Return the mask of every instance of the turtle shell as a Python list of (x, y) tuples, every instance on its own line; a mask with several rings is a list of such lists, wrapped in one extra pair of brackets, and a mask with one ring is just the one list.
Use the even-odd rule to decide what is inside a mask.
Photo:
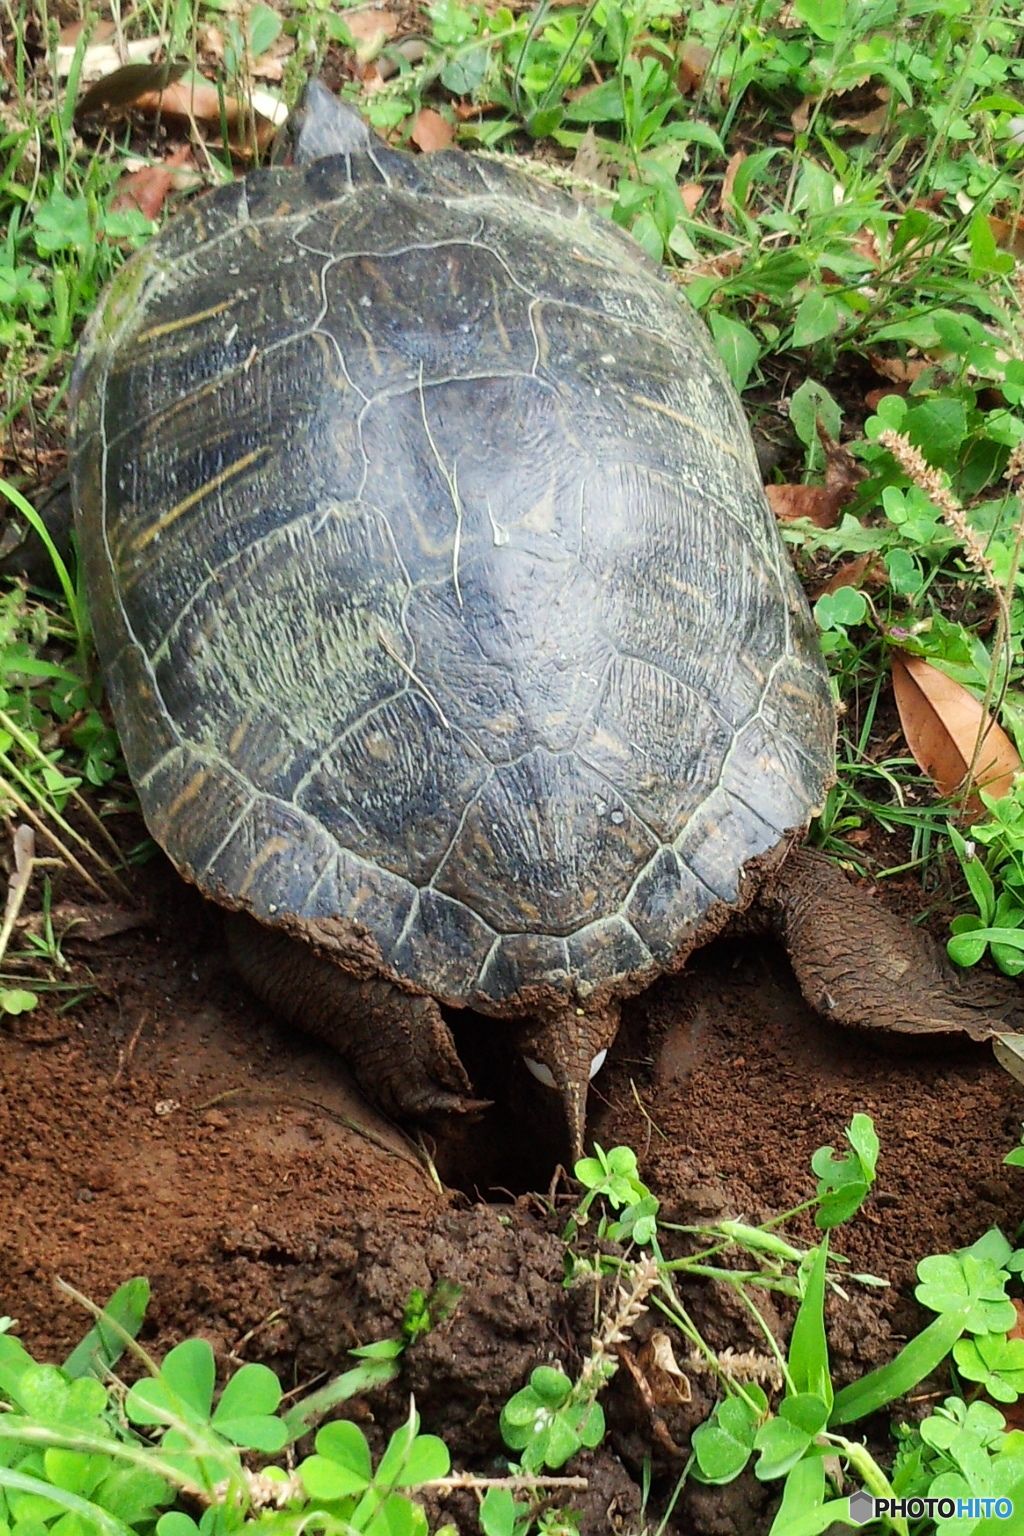
[(639, 247), (610, 223), (517, 172), (455, 152), (419, 158), (383, 149), (254, 174), (193, 204), (117, 276), (89, 328), (73, 382), (73, 470), (80, 542), (97, 643), (123, 747), (150, 829), (180, 870), (210, 896), (296, 930), (355, 934), (385, 975), (446, 1001), (510, 1015), (537, 986), (580, 999), (668, 969), (698, 940), (709, 913), (741, 902), (741, 871), (819, 807), (833, 768), (834, 712), (811, 618), (766, 503), (743, 411), (700, 320)]

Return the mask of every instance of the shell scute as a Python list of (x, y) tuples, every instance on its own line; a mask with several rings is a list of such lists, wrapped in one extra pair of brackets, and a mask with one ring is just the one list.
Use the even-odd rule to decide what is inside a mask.
[(661, 848), (639, 876), (626, 907), (626, 917), (659, 965), (670, 966), (678, 954), (685, 954), (692, 946), (702, 920), (717, 898), (715, 892), (682, 861), (673, 848)]

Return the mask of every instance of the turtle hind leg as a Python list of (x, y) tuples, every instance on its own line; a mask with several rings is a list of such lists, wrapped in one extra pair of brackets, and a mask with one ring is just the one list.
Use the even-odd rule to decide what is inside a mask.
[(278, 1017), (326, 1043), (345, 1057), (366, 1097), (397, 1119), (420, 1119), (439, 1113), (471, 1114), (488, 1106), (476, 1098), (435, 999), (407, 994), (382, 978), (358, 979), (295, 939), (242, 914), (228, 913), (225, 925), (232, 962), (246, 984)]
[(951, 965), (931, 936), (892, 914), (862, 890), (852, 885), (838, 868), (820, 854), (797, 848), (769, 878), (757, 901), (786, 946), (796, 978), (808, 1003), (820, 1014), (841, 1024), (908, 1034), (966, 1035), (978, 1041), (1020, 1025), (1024, 1004), (1019, 987), (999, 976), (964, 976)]

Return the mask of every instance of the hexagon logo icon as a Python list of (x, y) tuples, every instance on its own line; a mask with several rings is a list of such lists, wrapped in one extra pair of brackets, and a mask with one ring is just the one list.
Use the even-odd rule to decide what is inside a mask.
[(875, 1499), (870, 1493), (864, 1490), (859, 1490), (849, 1496), (849, 1518), (852, 1523), (862, 1525), (875, 1518)]

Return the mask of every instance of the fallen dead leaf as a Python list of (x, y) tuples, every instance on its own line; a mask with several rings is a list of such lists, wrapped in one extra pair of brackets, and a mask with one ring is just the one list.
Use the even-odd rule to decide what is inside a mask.
[(936, 213), (945, 201), (948, 194), (946, 189), (939, 189), (920, 197), (914, 199), (913, 207)]
[(723, 208), (734, 202), (734, 184), (740, 167), (748, 156), (742, 149), (735, 152), (728, 162), (722, 183), (718, 207)]
[(148, 218), (153, 220), (157, 218), (170, 191), (182, 188), (181, 171), (186, 167), (192, 167), (189, 180), (198, 182), (201, 178), (195, 170), (190, 146), (181, 146), (158, 165), (143, 166), (121, 177), (111, 204), (113, 210), (136, 207)]
[[(79, 19), (61, 28), (58, 38), (58, 47), (74, 50), (88, 24), (85, 19)], [(112, 20), (99, 20), (94, 25), (91, 37), (91, 44), (102, 44), (108, 42), (115, 34), (115, 26)]]
[(1008, 221), (989, 214), (988, 222), (997, 246), (1009, 252), (1019, 261), (1024, 261), (1024, 223), (1020, 220)]
[[(114, 34), (113, 23), (101, 22), (95, 29), (90, 42), (83, 54), (79, 79), (79, 87), (91, 84), (114, 72), (124, 65), (149, 63), (167, 40), (163, 34), (125, 42), (124, 57), (110, 40)], [(55, 65), (57, 77), (63, 80), (70, 75), (77, 49), (77, 34), (73, 41), (65, 43), (63, 38), (81, 31), (81, 24), (75, 24), (74, 28), (69, 27), (61, 34), (62, 40), (55, 52)]]
[(838, 522), (839, 508), (824, 485), (784, 484), (770, 484), (765, 487), (765, 493), (775, 517), (781, 522), (789, 522), (805, 518), (820, 528), (831, 528)]
[(610, 191), (614, 187), (618, 174), (618, 170), (603, 151), (597, 137), (594, 127), (590, 124), (584, 133), (572, 163), (572, 171), (574, 176)]
[[(892, 657), (893, 691), (907, 744), (917, 764), (933, 780), (942, 796), (954, 797), (965, 779), (985, 717), (980, 703), (970, 691), (922, 658), (895, 651)], [(998, 798), (1008, 793), (1022, 760), (1001, 726), (989, 717), (973, 783)], [(970, 815), (975, 816), (984, 810), (978, 796), (973, 792), (966, 803)]]
[(357, 67), (361, 68), (375, 60), (385, 46), (397, 33), (399, 22), (397, 15), (389, 11), (364, 10), (344, 13), (343, 20), (353, 40)]
[(449, 148), (453, 142), (455, 130), (452, 124), (438, 112), (428, 108), (422, 108), (416, 116), (409, 136), (423, 153), (432, 153)]
[(661, 1415), (648, 1377), (627, 1346), (622, 1345), (616, 1351), (617, 1357), (624, 1366), (636, 1389), (641, 1403), (648, 1415), (650, 1432), (658, 1445), (674, 1460), (681, 1458), (687, 1453), (673, 1439)]
[[(289, 56), (288, 52), (278, 52), (276, 44), (274, 49), (268, 51), (253, 61), (249, 67), (252, 77), (266, 81), (272, 84), (279, 83), (283, 78), (284, 74), (285, 60)], [(292, 43), (292, 39), (284, 39), (288, 43)], [(293, 43), (290, 51), (294, 51)]]
[(686, 96), (693, 95), (702, 83), (709, 64), (713, 56), (711, 49), (703, 45), (691, 42), (684, 45), (679, 60), (677, 79), (677, 86), (681, 95)]
[(846, 586), (860, 587), (868, 584), (876, 589), (887, 584), (888, 577), (876, 551), (867, 551), (842, 563), (816, 595), (830, 594)]
[(805, 95), (803, 99), (791, 114), (790, 121), (793, 128), (797, 133), (805, 133), (809, 126), (811, 112), (819, 98), (815, 95)]
[[(99, 942), (121, 933), (153, 924), (153, 915), (145, 909), (131, 910), (110, 904), (87, 906), (69, 902), (61, 902), (53, 908), (50, 917), (57, 931), (67, 930), (66, 937), (87, 942)], [(43, 914), (32, 914), (26, 926), (30, 931), (41, 931)]]
[(878, 133), (885, 128), (889, 117), (889, 107), (886, 103), (862, 115), (855, 117), (833, 119), (831, 125), (833, 130), (845, 129), (868, 136)]
[(696, 212), (705, 192), (703, 185), (695, 183), (687, 183), (680, 187), (680, 196), (687, 213), (692, 217)]
[(359, 72), (363, 95), (371, 96), (385, 89), (386, 82), (383, 76), (374, 64), (369, 64)]
[(894, 383), (908, 385), (918, 378), (932, 364), (924, 359), (915, 359), (907, 360), (895, 357), (890, 358), (869, 350), (866, 355), (876, 373)]
[(881, 249), (877, 234), (863, 226), (853, 241), (853, 249), (856, 254), (869, 261), (876, 267), (881, 266)]
[(836, 525), (843, 507), (849, 502), (858, 483), (863, 477), (862, 469), (849, 451), (830, 437), (819, 419), (816, 427), (825, 455), (825, 476), (823, 485), (778, 484), (765, 486), (766, 496), (776, 517), (785, 522), (807, 517), (816, 527), (830, 528)]
[(675, 1360), (669, 1335), (656, 1329), (637, 1352), (637, 1364), (646, 1377), (655, 1407), (668, 1407), (688, 1403), (692, 1396), (690, 1381)]
[[(136, 110), (187, 126), (202, 125), (214, 135), (209, 142), (217, 145), (222, 124), (220, 93), (209, 81), (194, 78), (189, 80), (175, 80), (164, 89), (145, 90), (135, 95), (130, 105)], [(223, 109), (231, 151), (239, 159), (248, 159), (258, 150), (268, 147), (276, 131), (288, 117), (285, 104), (267, 91), (256, 89), (251, 92), (246, 107), (230, 95), (223, 98)], [(90, 99), (101, 87), (93, 87), (86, 95)], [(248, 109), (251, 104), (254, 121)]]
[(223, 33), (220, 28), (213, 24), (209, 24), (199, 29), (198, 40), (199, 48), (205, 59), (212, 64), (223, 64), (225, 57), (225, 41)]
[(185, 66), (167, 63), (153, 64), (139, 62), (113, 68), (94, 81), (76, 103), (75, 118), (83, 118), (102, 113), (122, 113), (137, 105), (146, 93), (158, 93), (172, 86), (185, 72)]
[(724, 253), (707, 261), (691, 264), (687, 269), (688, 273), (694, 276), (726, 277), (745, 266), (745, 256), (740, 250), (732, 250)]
[[(1024, 1399), (1019, 1399), (1014, 1403), (1002, 1403), (994, 1404), (1005, 1420), (1007, 1430), (1011, 1431), (1024, 1429)], [(1016, 1298), (1011, 1298), (1017, 1317), (1014, 1325), (1007, 1334), (1007, 1340), (1024, 1339), (1024, 1303)], [(1002, 1059), (997, 1051), (997, 1058)], [(1017, 1076), (1016, 1071), (1011, 1074)], [(986, 1401), (992, 1401), (989, 1397)]]
[(481, 118), (486, 114), (496, 109), (498, 104), (493, 102), (478, 103), (471, 101), (450, 102), (450, 107), (459, 122), (463, 122)]
[(381, 34), (386, 39), (394, 36), (398, 30), (399, 20), (396, 14), (388, 10), (364, 9), (343, 12), (343, 21), (349, 33), (357, 44), (370, 42)]
[(867, 408), (873, 412), (877, 411), (880, 401), (887, 396), (892, 395), (906, 396), (909, 391), (909, 385), (905, 383), (893, 383), (867, 392), (864, 397), (864, 402)]

